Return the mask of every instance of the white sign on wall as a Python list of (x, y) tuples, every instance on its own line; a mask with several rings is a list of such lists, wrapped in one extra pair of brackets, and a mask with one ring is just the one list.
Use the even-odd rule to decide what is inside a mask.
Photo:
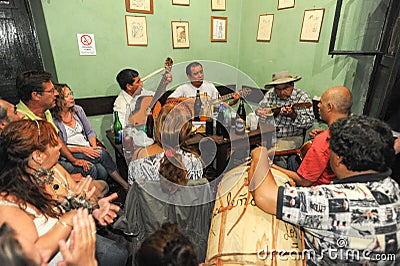
[(80, 55), (96, 55), (96, 48), (95, 43), (94, 34), (77, 34), (78, 45), (79, 49)]

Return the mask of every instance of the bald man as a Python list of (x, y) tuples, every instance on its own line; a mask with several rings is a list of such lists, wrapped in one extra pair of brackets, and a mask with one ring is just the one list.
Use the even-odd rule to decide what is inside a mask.
[[(320, 133), (314, 138), (311, 146), (296, 172), (278, 166), (273, 163), (272, 167), (285, 173), (296, 182), (297, 186), (306, 186), (326, 184), (330, 183), (335, 178), (335, 174), (332, 171), (329, 164), (329, 156), (330, 152), (328, 140), (330, 136), (329, 128)], [(322, 95), (318, 106), (321, 119), (327, 123), (328, 127), (340, 118), (348, 117), (352, 104), (352, 94), (348, 88), (341, 86), (336, 86), (326, 90)]]
[(0, 133), (2, 132), (5, 127), (6, 126), (11, 122), (16, 121), (21, 119), (25, 116), (24, 115), (18, 111), (17, 112), (16, 106), (2, 99), (0, 99)]

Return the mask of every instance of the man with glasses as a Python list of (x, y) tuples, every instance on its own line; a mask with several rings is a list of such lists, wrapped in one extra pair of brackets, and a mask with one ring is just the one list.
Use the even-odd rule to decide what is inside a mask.
[[(27, 71), (17, 75), (16, 86), (20, 100), (16, 106), (18, 111), (24, 115), (26, 119), (39, 120), (45, 120), (51, 123), (55, 128), (57, 132), (59, 132), (53, 121), (52, 116), (49, 110), (55, 106), (56, 102), (56, 98), (59, 94), (55, 89), (51, 79), (51, 74), (44, 71)], [(89, 173), (89, 174), (97, 169), (87, 161), (85, 160), (75, 158), (63, 141), (59, 137), (59, 141), (62, 145), (61, 154), (63, 156), (73, 164), (71, 165), (82, 167), (84, 171)]]
[[(282, 72), (277, 72), (272, 75), (272, 82), (266, 84), (265, 87), (273, 87), (274, 89), (269, 90), (265, 95), (263, 100), (259, 103), (259, 107), (256, 111), (256, 113), (260, 118), (260, 122), (266, 122), (271, 112), (268, 108), (277, 107), (281, 107), (280, 111), (274, 113), (275, 125), (277, 129), (276, 135), (277, 139), (276, 144), (276, 150), (286, 150), (299, 148), (303, 144), (304, 138), (304, 130), (308, 129), (313, 125), (314, 119), (314, 115), (311, 107), (294, 109), (292, 104), (301, 103), (312, 103), (311, 98), (303, 91), (294, 87), (294, 82), (300, 80), (302, 76), (292, 76), (289, 71), (280, 71)], [(286, 159), (276, 157), (275, 162), (286, 169)]]

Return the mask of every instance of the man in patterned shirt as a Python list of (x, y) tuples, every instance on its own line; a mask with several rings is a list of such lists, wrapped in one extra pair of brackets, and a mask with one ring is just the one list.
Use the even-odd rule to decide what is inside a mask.
[(269, 169), (268, 151), (264, 148), (256, 148), (252, 154), (252, 164), (249, 170), (250, 186), (256, 205), (266, 212), (276, 215), (278, 219), (299, 225), (304, 229), (305, 250), (303, 254), (309, 265), (400, 265), (400, 192), (398, 184), (390, 177), (391, 171), (389, 167), (394, 157), (394, 142), (391, 130), (385, 123), (377, 119), (364, 116), (354, 115), (338, 120), (330, 126), (330, 165), (337, 177), (331, 184), (311, 187), (278, 187)]
[[(303, 143), (303, 136), (304, 130), (306, 130), (312, 126), (314, 121), (314, 115), (312, 109), (312, 107), (295, 109), (291, 105), (298, 103), (312, 103), (311, 98), (303, 91), (294, 87), (294, 82), (300, 80), (302, 76), (294, 76), (290, 75), (289, 71), (283, 71), (272, 74), (272, 81), (264, 86), (269, 87), (273, 87), (274, 89), (269, 90), (265, 95), (263, 100), (259, 102), (259, 107), (256, 111), (256, 113), (260, 118), (260, 122), (267, 122), (268, 116), (270, 112), (268, 108), (275, 107), (282, 107), (279, 112), (274, 113), (275, 125), (277, 129), (276, 135), (277, 137), (276, 150), (286, 150), (299, 148)], [(286, 162), (276, 162), (281, 166), (286, 168)]]

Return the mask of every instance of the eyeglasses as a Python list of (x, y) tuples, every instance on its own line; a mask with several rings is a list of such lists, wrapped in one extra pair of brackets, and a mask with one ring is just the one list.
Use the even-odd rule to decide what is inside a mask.
[(52, 94), (54, 94), (56, 90), (54, 89), (56, 88), (53, 88), (49, 90), (36, 91), (40, 93), (45, 93), (46, 92)]
[(285, 85), (281, 87), (275, 86), (274, 89), (278, 91), (281, 91), (289, 89), (293, 87), (292, 85)]

